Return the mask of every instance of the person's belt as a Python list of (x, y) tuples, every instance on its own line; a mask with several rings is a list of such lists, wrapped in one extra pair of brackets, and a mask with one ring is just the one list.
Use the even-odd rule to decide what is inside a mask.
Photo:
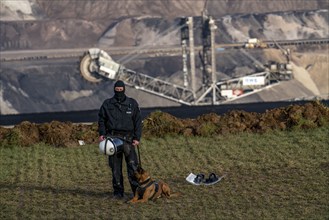
[(128, 136), (126, 135), (130, 136), (129, 135), (131, 136), (131, 132), (127, 131), (119, 131), (113, 130), (109, 133), (112, 135), (121, 135)]
[(118, 131), (112, 130), (110, 133), (111, 136), (115, 136), (120, 138), (126, 141), (131, 142), (132, 142), (132, 136), (131, 132), (127, 131)]

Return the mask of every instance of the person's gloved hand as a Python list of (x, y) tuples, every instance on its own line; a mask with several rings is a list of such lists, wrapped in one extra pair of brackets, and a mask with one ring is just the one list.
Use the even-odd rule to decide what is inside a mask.
[(103, 141), (104, 139), (105, 141), (105, 137), (102, 135), (100, 136), (99, 137), (99, 142)]
[(138, 146), (139, 145), (139, 141), (137, 140), (133, 140), (132, 143), (133, 146)]

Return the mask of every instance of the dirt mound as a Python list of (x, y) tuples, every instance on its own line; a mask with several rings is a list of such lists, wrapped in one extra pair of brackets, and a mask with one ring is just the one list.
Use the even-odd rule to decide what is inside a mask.
[(65, 122), (53, 121), (49, 123), (39, 124), (32, 123), (27, 121), (25, 121), (13, 127), (12, 129), (0, 127), (0, 146), (8, 146), (8, 147), (16, 145), (23, 146), (29, 146), (42, 142), (49, 145), (56, 147), (72, 147), (79, 146), (79, 140), (83, 140), (85, 144), (89, 144), (96, 143), (98, 139), (97, 124), (95, 123), (90, 125), (80, 124), (76, 124), (69, 122)]
[[(313, 128), (329, 124), (329, 108), (317, 101), (313, 101), (302, 105), (292, 105), (285, 107), (269, 110), (264, 113), (247, 112), (239, 110), (234, 110), (222, 115), (218, 115), (214, 113), (205, 114), (193, 119), (179, 119), (167, 113), (158, 111), (152, 113), (143, 121), (143, 138), (158, 137), (163, 137), (167, 135), (179, 134), (186, 136), (207, 136), (222, 135), (243, 132), (248, 132), (261, 133), (273, 130), (284, 130)], [(23, 146), (29, 146), (41, 142), (56, 147), (72, 147), (79, 146), (79, 140), (83, 140), (87, 144), (97, 144), (98, 135), (97, 128), (97, 123), (89, 124), (74, 124), (70, 122), (61, 122), (55, 121), (48, 123), (40, 124), (36, 124), (25, 121), (11, 129), (0, 127), (0, 146), (7, 147), (16, 145)]]
[(202, 115), (195, 119), (179, 119), (166, 113), (158, 112), (156, 114), (152, 114), (145, 120), (143, 136), (146, 137), (151, 137), (153, 136), (162, 137), (163, 135), (175, 133), (186, 135), (207, 136), (212, 136), (217, 134), (222, 135), (231, 133), (248, 132), (256, 132), (261, 133), (266, 131), (280, 129), (278, 130), (312, 128), (322, 126), (329, 123), (329, 108), (324, 106), (318, 102), (311, 102), (304, 105), (293, 105), (286, 107), (269, 110), (264, 113), (247, 112), (239, 110), (234, 110), (227, 113), (222, 116), (212, 113)]

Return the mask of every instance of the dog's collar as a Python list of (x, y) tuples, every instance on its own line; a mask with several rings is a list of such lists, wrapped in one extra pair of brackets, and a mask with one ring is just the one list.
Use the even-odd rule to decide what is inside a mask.
[(149, 176), (146, 180), (141, 183), (140, 182), (140, 186), (141, 186), (149, 182), (150, 181), (150, 177)]

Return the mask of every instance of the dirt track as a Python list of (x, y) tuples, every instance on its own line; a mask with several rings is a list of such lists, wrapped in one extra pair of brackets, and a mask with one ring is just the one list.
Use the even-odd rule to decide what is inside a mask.
[[(157, 137), (161, 137), (172, 134), (177, 134), (187, 136), (208, 136), (232, 134), (244, 132), (260, 133), (278, 129), (281, 130), (302, 129), (313, 128), (329, 124), (329, 108), (316, 101), (301, 105), (292, 105), (285, 107), (270, 110), (264, 113), (257, 113), (233, 110), (222, 116), (212, 113), (202, 115), (194, 119), (179, 119), (167, 113), (161, 112), (153, 112), (143, 121), (143, 138)], [(97, 122), (90, 125), (82, 124), (76, 124), (69, 122), (64, 122), (53, 121), (49, 123), (37, 124), (25, 121), (12, 128), (8, 128), (0, 127), (0, 146), (4, 146), (8, 147), (16, 145), (27, 147), (41, 142), (56, 147), (72, 147), (79, 146), (78, 140), (82, 140), (87, 144), (97, 144), (98, 135), (97, 130)]]

